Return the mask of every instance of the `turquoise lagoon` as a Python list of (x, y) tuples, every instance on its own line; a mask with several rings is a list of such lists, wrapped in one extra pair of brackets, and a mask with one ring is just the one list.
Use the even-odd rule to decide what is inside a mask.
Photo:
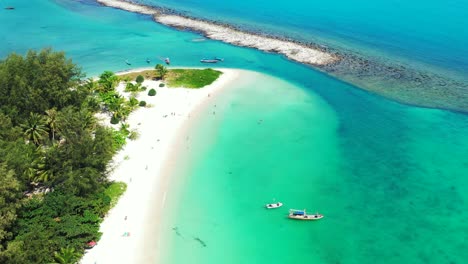
[(411, 1), (393, 0), (382, 1), (362, 0), (349, 1), (345, 0), (322, 1), (318, 0), (293, 0), (289, 1), (277, 0), (264, 1), (259, 0), (222, 1), (214, 0), (135, 0), (135, 2), (172, 8), (192, 16), (221, 21), (254, 30), (258, 30), (278, 35), (284, 35), (304, 41), (310, 41), (356, 51), (358, 53), (401, 60), (421, 66), (428, 66), (446, 70), (449, 69), (465, 76), (468, 69), (468, 33), (465, 29), (468, 23), (465, 19), (468, 15), (468, 9), (464, 0), (441, 1), (437, 0), (415, 0)]
[[(180, 160), (181, 167), (174, 173), (168, 200), (170, 205), (160, 226), (165, 241), (163, 263), (290, 263), (294, 261), (307, 261), (311, 263), (464, 263), (468, 257), (468, 136), (468, 116), (458, 113), (402, 105), (368, 93), (309, 68), (286, 60), (280, 56), (232, 46), (215, 41), (198, 41), (199, 36), (193, 33), (179, 32), (157, 24), (147, 17), (98, 6), (93, 1), (42, 0), (22, 1), (5, 0), (1, 5), (15, 5), (15, 11), (0, 10), (0, 57), (12, 52), (24, 53), (27, 49), (47, 47), (65, 51), (92, 76), (106, 69), (118, 71), (128, 68), (124, 61), (128, 59), (134, 67), (145, 67), (147, 57), (156, 63), (159, 57), (169, 56), (176, 66), (199, 66), (198, 59), (208, 56), (224, 56), (227, 60), (222, 66), (257, 71), (236, 83), (207, 108), (190, 135), (191, 145)], [(289, 221), (285, 216), (288, 208), (318, 210), (326, 216), (322, 221), (310, 223)], [(262, 205), (275, 199), (285, 202), (285, 208), (271, 211), (263, 210)], [(464, 65), (447, 61), (447, 70), (457, 70)]]

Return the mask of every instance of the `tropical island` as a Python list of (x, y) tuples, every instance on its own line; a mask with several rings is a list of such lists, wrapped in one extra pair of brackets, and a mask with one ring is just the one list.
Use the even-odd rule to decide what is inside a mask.
[[(41, 51), (30, 51), (24, 56), (13, 54), (0, 61), (0, 263), (76, 263), (88, 249), (95, 247), (88, 256), (96, 261), (98, 255), (107, 260), (120, 247), (114, 237), (116, 233), (118, 238), (142, 239), (144, 225), (140, 224), (150, 205), (140, 201), (148, 198), (162, 176), (161, 170), (173, 143), (177, 141), (183, 123), (190, 118), (190, 113), (209, 99), (224, 84), (237, 76), (234, 70), (191, 69), (169, 69), (159, 64), (153, 69), (123, 73), (119, 76), (107, 70), (97, 78), (86, 78), (82, 70), (62, 53), (45, 49)], [(207, 88), (201, 89), (168, 89), (165, 84), (170, 87)], [(127, 230), (115, 230), (122, 223), (126, 223)], [(116, 203), (123, 194), (122, 202)]]

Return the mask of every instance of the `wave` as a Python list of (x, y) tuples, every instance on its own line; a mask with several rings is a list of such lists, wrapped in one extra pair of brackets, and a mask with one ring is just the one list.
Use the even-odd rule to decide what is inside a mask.
[(375, 59), (340, 49), (323, 46), (316, 43), (306, 43), (283, 37), (268, 35), (261, 32), (253, 32), (220, 22), (191, 17), (171, 9), (155, 6), (150, 6), (126, 0), (95, 0), (100, 4), (111, 7), (151, 16), (156, 22), (179, 29), (197, 32), (208, 38), (239, 46), (255, 48), (259, 50), (281, 54), (294, 61), (309, 65), (332, 76), (364, 89), (403, 103), (425, 107), (445, 109), (468, 113), (468, 81), (463, 79), (399, 63)]

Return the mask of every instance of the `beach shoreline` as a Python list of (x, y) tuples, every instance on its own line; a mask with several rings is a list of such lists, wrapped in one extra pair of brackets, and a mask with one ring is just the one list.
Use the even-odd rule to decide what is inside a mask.
[[(177, 157), (177, 150), (182, 149), (179, 144), (189, 144), (183, 140), (196, 120), (194, 113), (207, 106), (211, 100), (225, 89), (242, 74), (242, 70), (230, 69), (216, 69), (224, 72), (215, 82), (201, 89), (167, 88), (158, 87), (159, 81), (145, 81), (143, 85), (156, 90), (158, 95), (151, 97), (142, 92), (137, 98), (154, 106), (147, 108), (141, 108), (132, 113), (127, 121), (131, 129), (137, 129), (139, 136), (136, 140), (127, 142), (123, 149), (115, 156), (111, 165), (113, 169), (109, 177), (110, 180), (123, 182), (127, 183), (127, 189), (116, 205), (108, 214), (101, 225), (100, 230), (103, 234), (96, 246), (86, 252), (80, 263), (84, 264), (105, 263), (153, 263), (157, 257), (158, 240), (154, 236), (157, 231), (157, 220), (165, 204), (165, 188), (170, 180), (168, 177)], [(123, 90), (123, 84), (119, 84), (118, 90)], [(149, 68), (130, 70), (136, 72)]]

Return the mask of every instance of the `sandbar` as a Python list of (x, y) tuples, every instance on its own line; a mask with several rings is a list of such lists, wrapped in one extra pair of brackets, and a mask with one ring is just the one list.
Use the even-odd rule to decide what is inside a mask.
[[(125, 182), (127, 186), (127, 190), (122, 196), (115, 207), (111, 209), (101, 225), (100, 230), (103, 234), (96, 246), (86, 252), (80, 263), (84, 264), (119, 263), (153, 263), (156, 257), (157, 248), (152, 248), (158, 238), (145, 236), (148, 230), (154, 231), (154, 226), (158, 224), (157, 219), (148, 219), (164, 207), (164, 188), (161, 188), (161, 182), (165, 181), (170, 172), (171, 159), (178, 156), (174, 154), (180, 141), (185, 141), (185, 137), (189, 133), (187, 123), (194, 123), (196, 116), (191, 114), (208, 105), (224, 89), (228, 88), (232, 82), (241, 77), (243, 71), (234, 69), (217, 69), (224, 73), (213, 83), (200, 89), (171, 88), (159, 87), (160, 81), (145, 80), (143, 84), (149, 89), (154, 88), (157, 92), (157, 96), (149, 97), (146, 92), (141, 92), (137, 98), (144, 101), (153, 106), (140, 108), (132, 113), (127, 121), (131, 129), (137, 129), (139, 136), (136, 140), (128, 141), (124, 147), (114, 158), (111, 164), (112, 170), (109, 176), (110, 180)], [(116, 89), (123, 92), (124, 85), (122, 82)], [(156, 241), (145, 241), (151, 239)], [(147, 69), (137, 69), (141, 71)]]

